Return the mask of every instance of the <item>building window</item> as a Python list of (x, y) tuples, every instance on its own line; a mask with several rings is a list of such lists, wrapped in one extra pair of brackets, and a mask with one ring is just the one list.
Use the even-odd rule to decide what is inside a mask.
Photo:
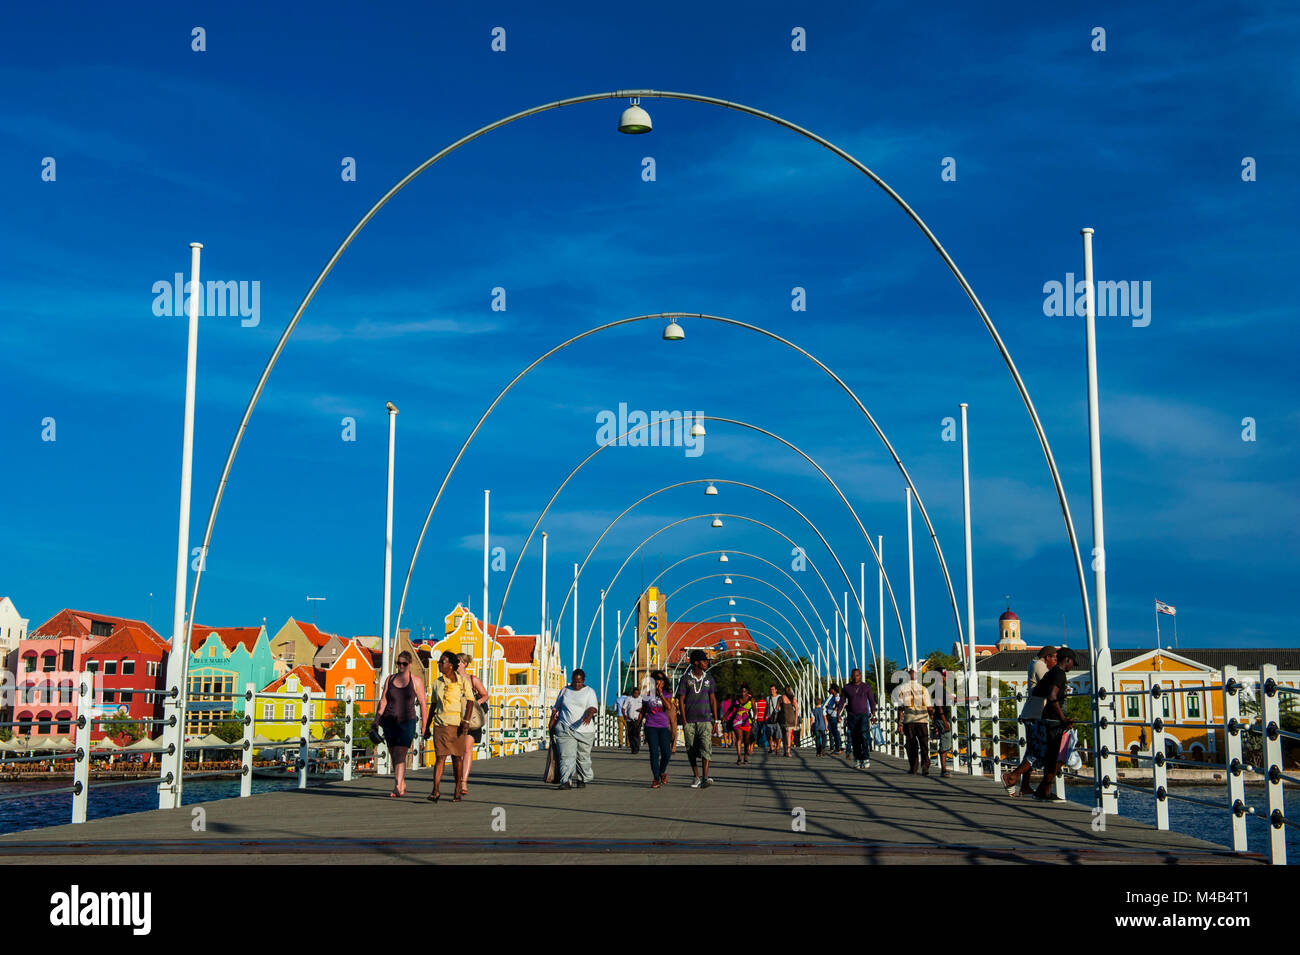
[(54, 672), (56, 668), (56, 655), (52, 652), (45, 655), (42, 659), (42, 668), (43, 672)]
[(1140, 699), (1135, 696), (1129, 696), (1125, 698), (1126, 700), (1126, 718), (1133, 719), (1140, 718)]
[(519, 686), (527, 685), (528, 681), (528, 675), (525, 671), (521, 673), (516, 673), (511, 675), (510, 680), (510, 685)]
[(147, 666), (147, 675), (152, 677), (159, 675), (160, 666), (159, 662), (149, 662)]
[(104, 668), (103, 673), (105, 676), (110, 675), (116, 675), (117, 671), (117, 661), (104, 661)]
[(25, 672), (30, 673), (35, 672), (36, 668), (36, 659), (34, 656), (25, 657)]
[(296, 705), (293, 703), (284, 703), (284, 720), (292, 720), (296, 719)]
[(274, 720), (274, 703), (267, 702), (263, 704), (262, 720), (269, 721)]
[(85, 662), (85, 668), (87, 672), (95, 673), (98, 672), (99, 661), (91, 660)]
[(105, 621), (91, 621), (90, 636), (107, 636), (111, 634), (112, 630), (112, 624)]
[(1169, 693), (1164, 693), (1161, 698), (1162, 708), (1162, 716), (1167, 719), (1171, 716), (1171, 699)]
[(123, 660), (121, 666), (121, 675), (134, 675), (135, 671), (135, 661), (131, 660)]
[(353, 658), (349, 658), (346, 662), (346, 670), (352, 670), (356, 669), (356, 660)]
[(335, 691), (335, 698), (338, 700), (343, 700), (345, 693), (345, 687), (341, 685), (337, 685)]
[(1201, 706), (1199, 693), (1189, 693), (1187, 696), (1186, 709), (1188, 718), (1193, 719), (1201, 719)]
[(72, 672), (74, 665), (74, 655), (72, 649), (64, 649), (61, 654), (61, 665), (60, 669), (64, 672)]
[(133, 693), (129, 691), (120, 693), (119, 702), (122, 704), (130, 704), (133, 699)]

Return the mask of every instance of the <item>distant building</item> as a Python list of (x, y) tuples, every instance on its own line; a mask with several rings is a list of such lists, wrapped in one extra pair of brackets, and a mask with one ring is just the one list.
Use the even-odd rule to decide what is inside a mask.
[[(165, 688), (166, 666), (170, 645), (150, 628), (126, 623), (117, 627), (111, 635), (97, 642), (85, 655), (85, 670), (96, 672), (94, 709), (101, 718), (137, 723), (147, 739), (161, 732), (161, 726), (150, 721), (163, 719), (163, 699), (161, 693)], [(123, 726), (100, 722), (92, 727), (91, 740), (118, 736)]]
[(14, 706), (14, 721), (22, 724), (16, 729), (20, 735), (68, 735), (78, 714), (76, 687), (80, 672), (84, 672), (87, 653), (102, 640), (124, 625), (131, 625), (156, 637), (152, 628), (142, 621), (102, 614), (65, 609), (49, 619), (19, 643), (18, 654), (17, 695)]
[(351, 688), (357, 714), (369, 715), (375, 711), (375, 678), (380, 665), (379, 653), (364, 646), (355, 638), (344, 643), (338, 654), (327, 654), (330, 644), (319, 653), (313, 669), (324, 677), (323, 688), (329, 709), (333, 709), (334, 701), (343, 701)]
[(643, 685), (651, 670), (663, 669), (670, 675), (685, 671), (691, 650), (700, 649), (708, 654), (711, 666), (716, 660), (751, 658), (763, 651), (744, 622), (693, 621), (668, 622), (667, 595), (656, 587), (648, 587), (638, 603), (637, 626), (630, 670), (623, 675), (622, 685)]
[[(276, 742), (293, 742), (302, 736), (305, 726), (308, 730), (308, 739), (318, 741), (324, 738), (325, 721), (328, 717), (323, 672), (306, 665), (297, 667), (266, 685), (253, 699), (254, 734)], [(308, 723), (300, 722), (305, 715)]]
[(27, 638), (28, 619), (21, 617), (11, 599), (7, 597), (0, 597), (0, 722), (12, 721), (14, 688), (17, 684), (16, 675), (18, 668), (18, 645)]
[(322, 632), (314, 624), (290, 618), (270, 640), (277, 675), (283, 675), (293, 668), (303, 665), (311, 666), (318, 651), (326, 645), (334, 635)]
[[(975, 644), (976, 661), (1002, 651), (1021, 651), (1026, 650), (1036, 653), (1042, 645), (1031, 646), (1026, 643), (1021, 633), (1021, 621), (1017, 614), (1009, 608), (999, 616), (999, 641), (995, 644)], [(965, 668), (969, 649), (965, 643), (953, 642), (953, 655), (957, 656)]]
[(244, 715), (246, 686), (250, 683), (256, 688), (264, 686), (276, 677), (275, 664), (265, 626), (235, 627), (208, 627), (195, 625), (192, 629), (188, 670), (185, 734), (200, 736), (210, 734), (219, 723)]

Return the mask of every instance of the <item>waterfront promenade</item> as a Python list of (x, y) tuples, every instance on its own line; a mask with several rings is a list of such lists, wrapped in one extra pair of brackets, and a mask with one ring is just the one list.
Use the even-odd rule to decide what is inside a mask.
[[(389, 799), (390, 779), (368, 778), (208, 803), (179, 810), (145, 812), (0, 836), (0, 862), (66, 864), (160, 863), (169, 864), (527, 862), (544, 864), (673, 861), (798, 863), (1137, 864), (1164, 865), (1262, 863), (1262, 858), (1111, 815), (1097, 832), (1088, 808), (1007, 798), (989, 778), (910, 776), (899, 760), (876, 756), (868, 772), (857, 772), (840, 760), (798, 752), (791, 758), (756, 753), (748, 767), (737, 767), (726, 750), (715, 765), (713, 788), (691, 790), (689, 766), (679, 752), (670, 767), (668, 788), (650, 790), (647, 757), (606, 749), (595, 754), (596, 782), (583, 790), (559, 791), (540, 782), (544, 753), (477, 762), (465, 801), (452, 804), (451, 771), (445, 771), (442, 801), (429, 803), (430, 772), (413, 773), (404, 799)], [(192, 831), (195, 809), (201, 809), (205, 831)]]

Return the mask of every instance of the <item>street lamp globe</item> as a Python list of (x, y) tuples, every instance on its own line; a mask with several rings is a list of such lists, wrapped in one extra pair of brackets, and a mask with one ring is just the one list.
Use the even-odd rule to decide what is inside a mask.
[(719, 555), (719, 562), (724, 563), (729, 562), (729, 559), (725, 552)]
[(724, 585), (730, 585), (733, 583), (732, 579), (727, 575), (724, 579)]
[(712, 528), (719, 528), (723, 526), (723, 524), (720, 518), (715, 516), (715, 517), (711, 523)]
[(707, 486), (704, 492), (706, 495), (713, 496), (718, 494), (718, 490), (711, 481)]
[(683, 328), (675, 321), (671, 321), (665, 328), (662, 335), (663, 340), (668, 341), (679, 341), (684, 339), (685, 336)]
[(736, 606), (734, 598), (728, 600), (728, 606)]
[(639, 104), (639, 98), (631, 98), (631, 105), (622, 112), (618, 127), (619, 131), (626, 134), (642, 134), (650, 132), (652, 128), (652, 122), (648, 113)]
[(702, 423), (698, 421), (691, 426), (690, 435), (693, 437), (702, 437), (706, 435), (706, 431)]

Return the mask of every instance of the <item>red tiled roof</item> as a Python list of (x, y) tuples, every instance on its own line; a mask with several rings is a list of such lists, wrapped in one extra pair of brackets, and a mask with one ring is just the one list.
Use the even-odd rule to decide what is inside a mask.
[(112, 634), (97, 642), (93, 648), (85, 655), (89, 658), (107, 654), (141, 653), (146, 654), (164, 654), (168, 652), (170, 644), (152, 631), (133, 624), (123, 624), (114, 630)]
[(500, 636), (496, 638), (503, 650), (506, 662), (512, 664), (528, 664), (533, 662), (533, 656), (537, 641), (537, 635), (516, 635), (510, 634)]
[[(688, 648), (712, 648), (722, 641), (726, 642), (728, 650), (736, 649), (755, 650), (758, 646), (743, 623), (716, 622), (696, 623), (679, 621), (669, 625), (668, 631), (661, 645), (661, 652), (666, 654), (670, 663), (675, 663), (685, 654)], [(733, 635), (733, 631), (739, 631), (739, 635)]]
[(323, 647), (330, 639), (337, 635), (326, 633), (320, 630), (313, 624), (302, 621), (294, 621), (302, 632), (313, 645), (318, 648)]
[(227, 650), (233, 651), (236, 646), (242, 645), (250, 654), (254, 652), (256, 641), (260, 635), (262, 630), (261, 626), (247, 627), (210, 627), (194, 625), (192, 632), (190, 647), (190, 652), (195, 653), (206, 641), (211, 633), (217, 633), (221, 641)]
[(64, 609), (57, 613), (39, 627), (29, 632), (29, 637), (90, 637), (91, 622), (111, 623), (114, 628), (124, 624), (132, 624), (156, 636), (156, 632), (145, 622), (133, 619), (103, 614)]
[(324, 682), (323, 671), (319, 671), (312, 667), (304, 665), (294, 668), (264, 688), (262, 692), (279, 692), (288, 678), (297, 677), (302, 687), (311, 692), (324, 692), (323, 688)]

